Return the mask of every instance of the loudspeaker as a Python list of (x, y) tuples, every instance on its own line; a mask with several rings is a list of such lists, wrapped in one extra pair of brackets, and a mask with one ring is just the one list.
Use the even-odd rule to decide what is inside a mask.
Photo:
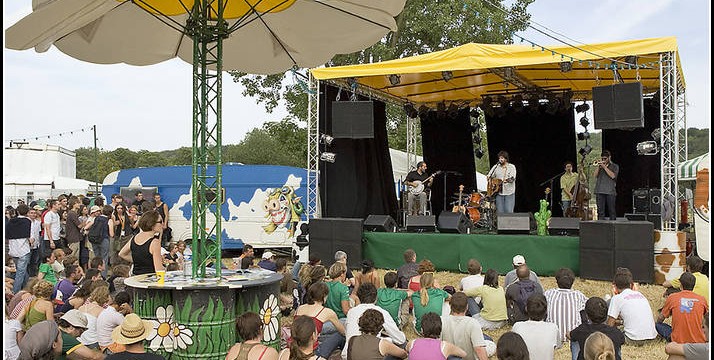
[(596, 129), (611, 129), (644, 128), (644, 110), (642, 94), (642, 84), (638, 82), (592, 87), (593, 109), (594, 125)]
[(396, 232), (397, 226), (396, 221), (389, 215), (369, 215), (364, 222), (364, 231), (383, 232)]
[(647, 214), (646, 219), (646, 221), (653, 223), (654, 229), (659, 230), (661, 230), (661, 215), (659, 214)]
[(531, 229), (531, 214), (527, 213), (497, 213), (497, 228), (499, 234), (529, 234)]
[(438, 219), (438, 227), (439, 232), (446, 233), (452, 233), (469, 234), (473, 224), (469, 218), (465, 214), (458, 212), (442, 211)]
[(578, 236), (579, 232), (581, 219), (579, 218), (567, 217), (551, 217), (548, 227), (550, 236), (552, 235)]
[(616, 250), (635, 250), (646, 251), (653, 255), (654, 251), (654, 234), (653, 223), (646, 221), (630, 221), (626, 222), (617, 222), (614, 227), (614, 242)]
[(628, 221), (646, 221), (647, 219), (647, 214), (641, 213), (627, 213), (626, 212), (625, 217)]
[[(653, 252), (650, 252), (642, 250), (629, 250), (617, 249), (615, 252), (614, 269), (619, 267), (627, 267), (632, 273), (634, 281), (645, 283), (652, 283), (654, 278), (654, 259)], [(614, 270), (611, 276), (611, 280), (614, 274)]]
[(654, 188), (656, 189), (649, 189), (649, 213), (652, 214), (661, 214), (661, 191), (662, 190)]
[(601, 249), (610, 250), (614, 249), (614, 226), (617, 221), (607, 220), (602, 220), (598, 221), (582, 221), (580, 224), (580, 249)]
[(374, 138), (374, 120), (373, 105), (372, 101), (332, 101), (332, 136), (335, 138), (348, 138), (355, 139)]
[(634, 189), (632, 192), (633, 213), (639, 213), (644, 214), (649, 213), (650, 202), (649, 197), (649, 189), (644, 188), (642, 189)]
[(418, 215), (408, 215), (406, 221), (406, 225), (407, 231), (412, 232), (435, 232), (435, 216), (431, 215), (430, 216)]
[(588, 279), (611, 281), (613, 280), (615, 265), (614, 260), (614, 251), (611, 249), (585, 249), (581, 247), (580, 252), (580, 271), (579, 275), (581, 278)]
[(586, 278), (611, 281), (617, 267), (628, 267), (636, 281), (652, 283), (654, 279), (654, 233), (652, 223), (645, 221), (613, 221), (606, 220), (581, 222), (580, 227), (580, 276)]
[(309, 250), (309, 255), (316, 255), (321, 259), (324, 264), (330, 264), (334, 262), (334, 255), (336, 251), (341, 250), (348, 254), (348, 268), (359, 268), (362, 260), (362, 236), (363, 220), (350, 218), (316, 218), (310, 220), (309, 224), (310, 228), (309, 237), (310, 237)]

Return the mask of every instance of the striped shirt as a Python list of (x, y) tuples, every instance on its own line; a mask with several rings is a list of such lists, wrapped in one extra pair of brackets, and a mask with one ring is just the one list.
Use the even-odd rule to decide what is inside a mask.
[(545, 291), (544, 295), (547, 300), (547, 316), (546, 321), (556, 324), (560, 331), (561, 341), (566, 341), (566, 334), (581, 324), (580, 311), (584, 309), (587, 298), (580, 291), (569, 289), (556, 288)]

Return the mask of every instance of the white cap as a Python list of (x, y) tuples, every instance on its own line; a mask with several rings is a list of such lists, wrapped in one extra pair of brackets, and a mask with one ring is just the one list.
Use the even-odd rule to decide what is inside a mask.
[(274, 255), (273, 253), (269, 251), (265, 251), (262, 256), (262, 259), (269, 259), (273, 257), (274, 257)]
[(522, 265), (526, 263), (525, 258), (521, 255), (517, 255), (513, 257), (513, 264), (514, 266), (518, 266)]

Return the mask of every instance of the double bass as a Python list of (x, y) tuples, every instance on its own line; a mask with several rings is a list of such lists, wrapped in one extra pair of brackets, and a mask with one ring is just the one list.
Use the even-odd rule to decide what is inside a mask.
[(592, 215), (588, 203), (591, 198), (591, 196), (588, 185), (588, 181), (584, 163), (585, 159), (583, 156), (580, 165), (580, 171), (578, 174), (578, 180), (575, 184), (571, 192), (572, 196), (570, 207), (566, 209), (564, 215), (567, 217), (577, 217), (584, 221), (592, 220)]

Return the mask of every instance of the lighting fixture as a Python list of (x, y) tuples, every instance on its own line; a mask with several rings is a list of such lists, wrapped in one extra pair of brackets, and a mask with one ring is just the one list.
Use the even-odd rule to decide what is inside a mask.
[(450, 118), (454, 119), (458, 117), (459, 107), (455, 103), (451, 103), (448, 108), (447, 113)]
[(409, 118), (415, 118), (418, 116), (418, 112), (412, 103), (408, 103), (404, 105), (404, 110), (406, 114)]
[(575, 106), (575, 109), (577, 113), (583, 113), (587, 112), (590, 108), (589, 104), (585, 102), (582, 103), (582, 104)]
[(659, 148), (658, 144), (654, 141), (644, 141), (646, 142), (641, 142), (636, 145), (636, 150), (639, 156), (640, 155), (655, 155), (659, 152)]
[(585, 132), (577, 134), (577, 139), (580, 141), (586, 140), (590, 138), (590, 133), (586, 131)]
[(336, 154), (334, 153), (328, 152), (324, 152), (320, 154), (320, 160), (331, 163), (333, 163), (335, 162)]
[(334, 140), (335, 139), (331, 136), (326, 134), (321, 134), (320, 137), (320, 142), (323, 144), (327, 145), (331, 145)]
[(656, 128), (651, 134), (652, 138), (656, 141), (660, 141), (661, 139), (661, 130), (660, 128)]
[(390, 84), (393, 86), (399, 85), (400, 83), (400, 75), (394, 74), (390, 74), (389, 77)]
[(585, 156), (586, 156), (592, 151), (592, 147), (588, 144), (579, 150), (579, 154), (584, 157)]
[(479, 159), (481, 159), (484, 155), (484, 154), (483, 150), (479, 147), (475, 152), (475, 156)]
[(588, 127), (590, 123), (588, 118), (585, 116), (583, 116), (580, 120), (580, 125), (586, 128)]
[(450, 71), (442, 71), (441, 73), (442, 75), (442, 79), (447, 82), (453, 78), (453, 73)]
[(565, 61), (567, 62), (561, 62), (559, 63), (561, 72), (566, 73), (572, 71), (572, 64), (573, 63)]

